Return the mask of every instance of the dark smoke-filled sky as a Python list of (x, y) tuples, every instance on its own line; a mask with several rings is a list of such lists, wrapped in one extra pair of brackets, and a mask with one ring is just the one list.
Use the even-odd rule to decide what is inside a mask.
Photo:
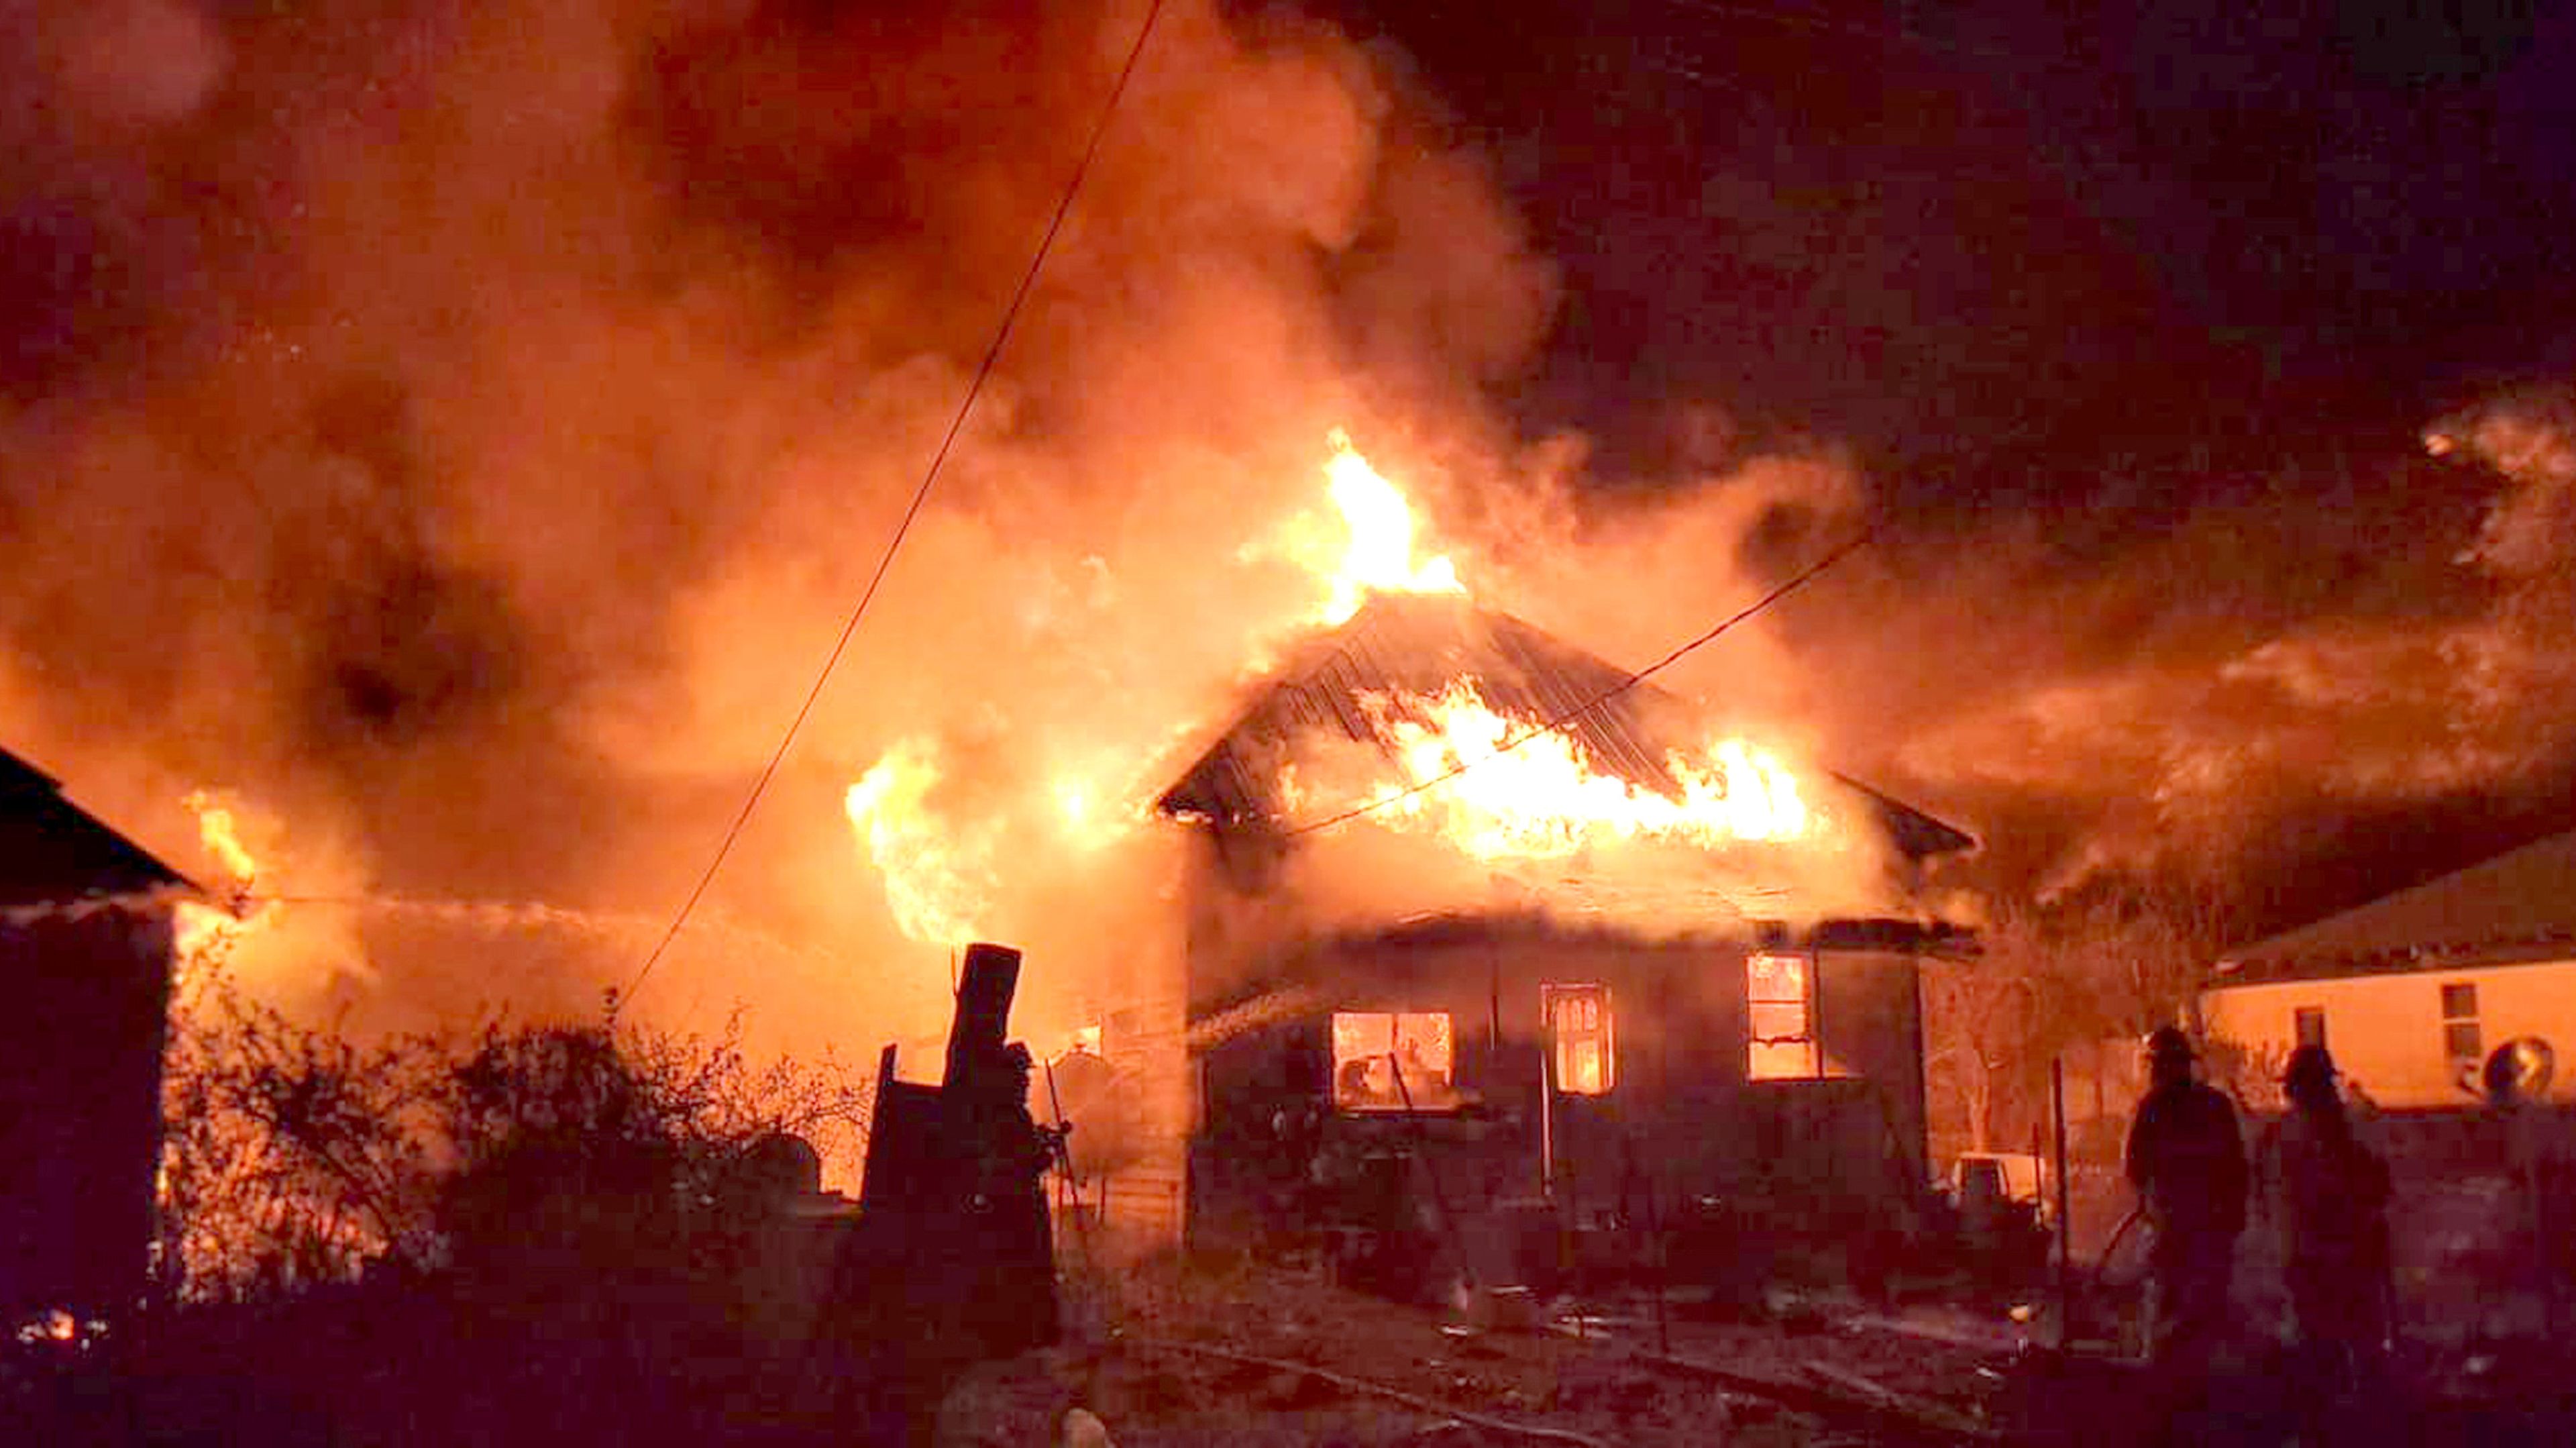
[[(1220, 724), (1244, 673), (1310, 605), (1302, 581), (1250, 544), (1315, 497), (1327, 431), (1343, 426), (1432, 513), (1479, 591), (1620, 661), (1655, 657), (1871, 517), (1888, 529), (1867, 554), (1664, 680), (1976, 827), (1991, 875), (2041, 885), (2215, 871), (2249, 927), (2275, 925), (2575, 817), (2563, 553), (2576, 465), (2569, 441), (2570, 22), (2529, 12), (2457, 32), (2356, 7), (2139, 7), (1631, 4), (1219, 6), (1174, 0), (1066, 232), (922, 522), (695, 929), (652, 988), (698, 1022), (736, 1000), (831, 1036), (940, 1013), (938, 953), (899, 939), (839, 792), (898, 745), (942, 770), (923, 806), (969, 843), (954, 869), (1016, 898), (995, 925), (1037, 943), (1119, 941), (1169, 915), (1160, 866), (1071, 850), (1030, 815), (1068, 777), (1141, 797)], [(239, 5), (210, 0), (0, 0), (0, 738), (191, 869), (190, 789), (237, 802), (281, 889), (364, 904), (304, 907), (298, 989), (339, 999), (576, 1001), (625, 975), (706, 860), (868, 575), (1053, 205), (1145, 6), (633, 0)]]

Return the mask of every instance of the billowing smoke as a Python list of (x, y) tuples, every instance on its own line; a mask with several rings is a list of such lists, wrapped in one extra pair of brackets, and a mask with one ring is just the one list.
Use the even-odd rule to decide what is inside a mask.
[(1827, 718), (1852, 766), (1976, 821), (1989, 846), (1984, 878), (2043, 893), (2148, 884), (2203, 897), (2239, 932), (2277, 928), (2563, 824), (2576, 748), (2568, 511), (2570, 414), (2563, 389), (2502, 393), (2430, 428), (2351, 430), (2329, 451), (2290, 437), (2249, 440), (2244, 458), (2216, 458), (2200, 476), (2161, 480), (2178, 501), (2156, 506), (2152, 481), (2129, 489), (2072, 483), (2067, 506), (2017, 509), (1946, 534), (1928, 529), (1848, 570), (1830, 612), (1789, 615), (1789, 642), (1842, 696)]
[[(9, 6), (0, 221), (10, 240), (0, 364), (0, 728), (93, 806), (200, 873), (181, 796), (202, 786), (278, 823), (261, 886), (343, 899), (348, 928), (346, 978), (294, 982), (361, 1015), (506, 1002), (583, 1009), (633, 968), (712, 850), (875, 563), (1057, 198), (1143, 5), (397, 4), (336, 16), (147, 0)], [(1312, 498), (1328, 429), (1347, 425), (1390, 457), (1474, 457), (1492, 444), (1476, 387), (1512, 370), (1544, 326), (1551, 281), (1473, 156), (1446, 141), (1376, 61), (1332, 32), (1292, 18), (1233, 20), (1188, 0), (1169, 7), (1074, 215), (926, 514), (713, 895), (646, 993), (651, 1009), (706, 1022), (737, 1001), (807, 1037), (867, 1040), (945, 1018), (943, 952), (902, 939), (842, 812), (844, 788), (903, 740), (937, 752), (947, 774), (932, 803), (986, 832), (1018, 896), (988, 930), (1033, 935), (1032, 993), (1069, 989), (1046, 949), (1116, 962), (1153, 889), (1084, 890), (1057, 817), (1059, 779), (1097, 780), (1111, 849), (1162, 751), (1217, 711), (1246, 662), (1310, 601), (1293, 570), (1239, 563), (1237, 547)]]

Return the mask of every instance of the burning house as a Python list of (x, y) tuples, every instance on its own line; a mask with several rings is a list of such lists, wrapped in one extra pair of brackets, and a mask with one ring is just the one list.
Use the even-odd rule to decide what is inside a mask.
[(12, 1001), (0, 1025), (0, 1207), (0, 1306), (13, 1322), (33, 1313), (71, 1313), (84, 1320), (131, 1304), (143, 1284), (154, 1215), (163, 1044), (174, 969), (177, 895), (187, 884), (178, 873), (66, 799), (50, 776), (0, 751), (0, 971)]
[(1925, 862), (1973, 844), (1964, 833), (1847, 779), (1792, 767), (1745, 740), (1711, 739), (1697, 711), (1602, 659), (1444, 588), (1376, 592), (1344, 622), (1286, 660), (1243, 714), (1159, 799), (1163, 815), (1196, 826), (1185, 881), (1187, 998), (1199, 1092), (1189, 1156), (1189, 1232), (1201, 1244), (1249, 1242), (1293, 1230), (1311, 1206), (1316, 1156), (1420, 1162), (1425, 1179), (1388, 1188), (1437, 1195), (1443, 1215), (1538, 1214), (1578, 1226), (1765, 1203), (1827, 1233), (1892, 1226), (1927, 1175), (1918, 957), (1950, 932), (1920, 907)]

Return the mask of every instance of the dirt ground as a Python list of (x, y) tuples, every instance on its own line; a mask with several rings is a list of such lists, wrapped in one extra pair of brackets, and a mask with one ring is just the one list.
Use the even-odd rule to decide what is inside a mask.
[[(1646, 1297), (1587, 1305), (1580, 1327), (1557, 1319), (1514, 1330), (1479, 1330), (1464, 1312), (1407, 1306), (1337, 1288), (1311, 1274), (1247, 1266), (1210, 1269), (1163, 1263), (1068, 1286), (1071, 1328), (1066, 1346), (978, 1371), (949, 1398), (939, 1436), (944, 1445), (1044, 1444), (1067, 1407), (1094, 1411), (1124, 1448), (1166, 1445), (1375, 1445), (1546, 1441), (1474, 1419), (1554, 1431), (1553, 1442), (1777, 1445), (1906, 1441), (1972, 1441), (2004, 1379), (2005, 1357), (1995, 1347), (1943, 1342), (1793, 1306), (1755, 1321), (1715, 1321), (1686, 1304), (1670, 1304), (1660, 1331)], [(1921, 1433), (1907, 1423), (1927, 1415), (1966, 1431)], [(1775, 1383), (1803, 1407), (1740, 1386), (1749, 1381)], [(1244, 1360), (1254, 1358), (1320, 1369), (1343, 1381)], [(1878, 1392), (1905, 1417), (1869, 1410)], [(1358, 1386), (1405, 1394), (1406, 1402)]]

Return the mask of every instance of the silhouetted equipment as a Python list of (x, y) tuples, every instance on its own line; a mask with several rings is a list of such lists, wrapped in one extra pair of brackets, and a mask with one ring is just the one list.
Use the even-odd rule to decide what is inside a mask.
[(1055, 1340), (1058, 1321), (1051, 1239), (1041, 1183), (1054, 1147), (1029, 1113), (1030, 1059), (1025, 1047), (1005, 1041), (1021, 960), (1017, 950), (979, 942), (966, 952), (941, 1086), (895, 1080), (895, 1047), (883, 1052), (863, 1183), (858, 1242), (862, 1274), (880, 1309), (900, 1313), (905, 1331), (935, 1339), (937, 1356), (959, 1360), (1006, 1355)]
[(1067, 1165), (1078, 1183), (1089, 1184), (1136, 1161), (1135, 1108), (1131, 1083), (1098, 1052), (1077, 1048), (1054, 1059), (1047, 1068), (1052, 1093), (1049, 1103), (1055, 1124), (1069, 1129), (1066, 1141)]
[(943, 1086), (976, 1085), (976, 1072), (990, 1065), (1006, 1047), (1008, 1015), (1014, 998), (1022, 957), (1020, 951), (999, 945), (980, 943), (969, 946), (956, 995), (956, 1003), (948, 1046)]
[(2554, 1051), (2544, 1039), (2526, 1036), (2507, 1041), (2489, 1056), (2483, 1068), (2483, 1081), (2488, 1098), (2499, 1106), (2540, 1099), (2549, 1087), (2554, 1071)]

